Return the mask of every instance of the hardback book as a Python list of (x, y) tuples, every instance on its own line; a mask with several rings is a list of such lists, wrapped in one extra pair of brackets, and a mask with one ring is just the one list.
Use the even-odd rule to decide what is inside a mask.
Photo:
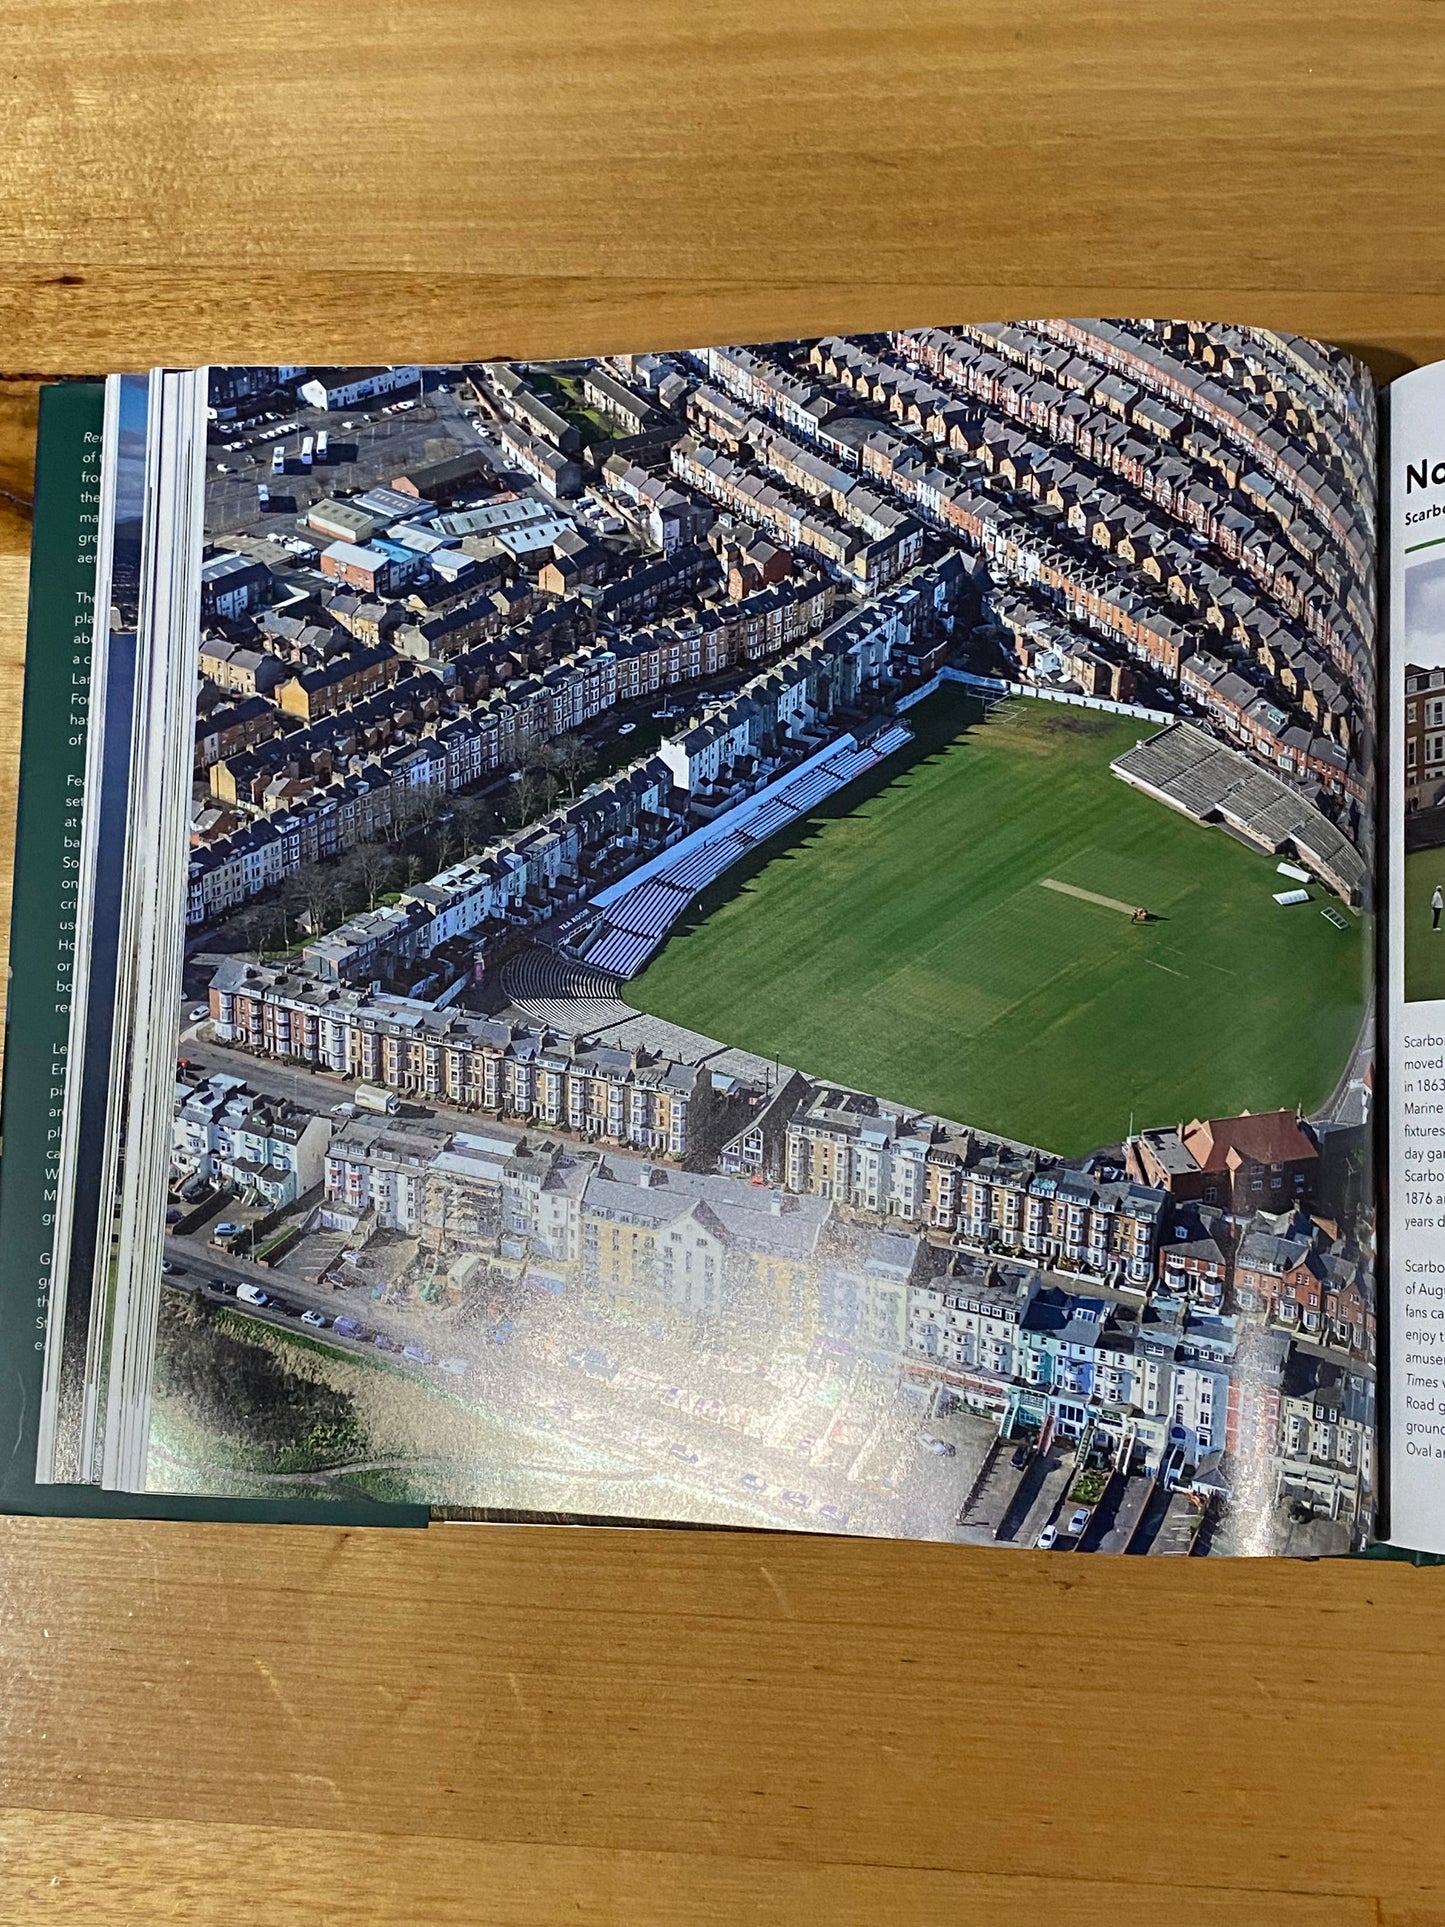
[(514, 1518), (777, 1529), (1154, 1556), (1445, 1551), (1445, 366), (1377, 383), (1350, 352), (1290, 334), (1192, 321), (1055, 319), (732, 346), (449, 365), (171, 369), (47, 387), (40, 416), (0, 1160), (0, 1508), (24, 1512), (390, 1523)]

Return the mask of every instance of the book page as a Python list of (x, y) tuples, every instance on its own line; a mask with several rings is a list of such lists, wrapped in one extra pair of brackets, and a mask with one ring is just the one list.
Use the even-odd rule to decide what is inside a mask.
[(1059, 320), (545, 362), (211, 370), (185, 932), (153, 1383), (128, 1425), (150, 1491), (416, 1500), (488, 1514), (607, 1517), (913, 1536), (1057, 1551), (1323, 1553), (1363, 1544), (1376, 1506), (1370, 1168), (1375, 411), (1369, 374), (1346, 355), (1297, 338), (1197, 322)]
[(1388, 1002), (1388, 1155), (1390, 1539), (1423, 1551), (1445, 1552), (1445, 501), (1445, 370), (1436, 365), (1402, 377), (1389, 387), (1388, 568), (1389, 638), (1389, 748), (1387, 988)]

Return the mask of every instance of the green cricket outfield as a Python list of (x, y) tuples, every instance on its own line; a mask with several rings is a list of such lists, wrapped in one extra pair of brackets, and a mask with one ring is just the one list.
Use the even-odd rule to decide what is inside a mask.
[[(1013, 700), (985, 716), (973, 698), (948, 690), (911, 713), (914, 741), (751, 855), (703, 895), (625, 995), (638, 1008), (873, 1094), (1070, 1155), (1119, 1140), (1129, 1128), (1172, 1124), (1187, 1118), (1324, 1102), (1345, 1067), (1364, 1016), (1368, 926), (1351, 911), (1342, 930), (1321, 913), (1341, 906), (1319, 885), (1308, 903), (1282, 908), (1272, 892), (1289, 886), (1268, 858), (1132, 789), (1110, 773), (1109, 761), (1151, 728), (1138, 720), (1031, 700)], [(1149, 910), (1148, 924), (1132, 923), (1127, 906)]]
[(1445, 848), (1407, 852), (1404, 862), (1404, 994), (1407, 1001), (1445, 1000), (1445, 913), (1438, 931), (1433, 928), (1432, 899), (1437, 886), (1445, 896)]

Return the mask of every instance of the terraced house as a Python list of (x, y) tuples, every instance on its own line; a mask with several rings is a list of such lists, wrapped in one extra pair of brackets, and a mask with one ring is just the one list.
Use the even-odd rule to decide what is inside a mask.
[(916, 1383), (936, 1386), (961, 1403), (996, 1420), (1004, 1433), (1048, 1425), (1074, 1439), (1090, 1428), (1117, 1446), (1122, 1464), (1137, 1451), (1146, 1469), (1158, 1470), (1171, 1452), (1190, 1466), (1227, 1445), (1239, 1342), (1236, 1321), (1190, 1311), (1178, 1301), (1162, 1298), (1146, 1308), (1105, 1294), (1074, 1293), (1025, 1266), (958, 1256), (944, 1273), (910, 1285), (904, 1372)]
[(628, 1050), (434, 1006), (428, 1002), (326, 982), (310, 972), (252, 965), (235, 959), (217, 969), (210, 990), (211, 1015), (220, 1041), (267, 1056), (316, 1064), (358, 1081), (479, 1112), (556, 1126), (583, 1137), (625, 1145), (680, 1161), (699, 1143), (725, 1137), (742, 1097), (734, 1080), (639, 1049)]
[(918, 1224), (964, 1247), (1007, 1249), (1051, 1268), (1089, 1273), (1141, 1291), (1153, 1282), (1167, 1201), (1162, 1190), (1126, 1179), (1106, 1179), (1038, 1152), (988, 1139), (957, 1123), (905, 1111), (867, 1095), (831, 1086), (819, 1086), (789, 1122), (786, 1141), (786, 1181), (790, 1189), (835, 1200), (862, 1212)]

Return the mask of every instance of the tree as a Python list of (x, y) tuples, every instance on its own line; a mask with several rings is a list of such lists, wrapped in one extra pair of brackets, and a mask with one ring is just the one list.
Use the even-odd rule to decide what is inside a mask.
[(252, 925), (254, 944), (258, 961), (265, 961), (266, 951), (274, 945), (284, 950), (287, 943), (289, 922), (283, 905), (273, 902), (257, 907)]
[(461, 836), (454, 820), (439, 824), (430, 841), (431, 866), (434, 873), (446, 870), (464, 854)]
[(575, 799), (580, 785), (595, 764), (595, 755), (591, 746), (580, 736), (570, 733), (559, 737), (551, 747), (554, 767), (565, 785), (569, 799)]
[(464, 856), (470, 856), (493, 836), (497, 828), (497, 816), (486, 799), (475, 796), (458, 796), (453, 799), (452, 812)]
[(363, 843), (355, 847), (352, 857), (357, 878), (365, 896), (367, 908), (374, 911), (378, 899), (390, 882), (393, 872), (393, 859), (383, 844)]
[(337, 919), (338, 901), (337, 881), (334, 875), (317, 865), (309, 866), (303, 877), (302, 901), (307, 928), (312, 935), (317, 935), (331, 927)]
[(556, 794), (556, 777), (529, 767), (520, 771), (516, 782), (511, 785), (513, 813), (518, 827), (524, 826), (536, 818), (549, 804), (548, 784), (551, 786), (551, 796)]
[(428, 831), (435, 822), (441, 806), (442, 792), (431, 786), (421, 788), (405, 788), (394, 803), (389, 834), (392, 841), (403, 842), (415, 833)]

